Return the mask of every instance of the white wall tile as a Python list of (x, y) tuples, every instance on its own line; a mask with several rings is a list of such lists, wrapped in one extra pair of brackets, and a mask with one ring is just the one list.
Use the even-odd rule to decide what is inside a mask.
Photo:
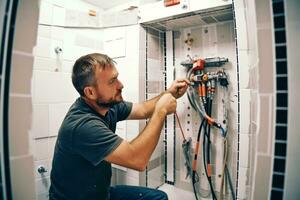
[(126, 175), (129, 177), (130, 177), (138, 179), (139, 177), (139, 173), (141, 172), (131, 169), (127, 169)]
[(46, 1), (41, 1), (40, 11), (39, 22), (41, 24), (51, 24), (52, 22), (53, 8), (52, 4)]
[(46, 25), (38, 25), (38, 36), (47, 38), (51, 38), (51, 27)]
[(240, 162), (239, 163), (241, 167), (248, 168), (249, 166), (249, 144), (250, 140), (249, 139), (249, 135), (247, 134), (240, 134), (240, 147), (243, 147), (241, 148), (240, 149), (239, 155), (240, 159)]
[(38, 194), (37, 197), (38, 200), (49, 200), (49, 194), (47, 191), (46, 193)]
[(35, 151), (34, 160), (36, 161), (48, 159), (48, 145), (49, 141), (48, 138), (43, 138), (45, 139), (36, 139), (34, 142), (34, 153)]
[(235, 9), (236, 22), (237, 34), (237, 41), (238, 49), (241, 50), (243, 49), (244, 50), (248, 49), (247, 29), (247, 24), (245, 16), (245, 9)]
[(44, 57), (50, 57), (50, 53), (51, 39), (49, 38), (38, 36), (37, 39), (37, 44), (35, 48), (34, 49), (34, 54), (35, 56)]
[(139, 25), (133, 25), (135, 26), (130, 26), (126, 27), (126, 57), (129, 57), (133, 58), (138, 59), (139, 51), (139, 39), (138, 41), (139, 35)]
[(240, 94), (240, 120), (241, 118), (240, 125), (240, 132), (243, 133), (247, 134), (249, 133), (250, 123), (250, 89), (241, 89)]
[(71, 75), (66, 73), (52, 72), (35, 71), (34, 73), (33, 94), (33, 102), (36, 103), (70, 103), (74, 101), (78, 96), (76, 91), (73, 86), (71, 80)]
[(35, 71), (36, 70), (40, 70), (51, 71), (53, 72), (56, 67), (56, 60), (51, 58), (35, 56), (33, 66)]
[(240, 89), (244, 89), (249, 88), (249, 64), (248, 51), (246, 50), (239, 50), (238, 52), (239, 56), (239, 60), (240, 78)]
[(239, 174), (238, 191), (237, 198), (242, 199), (246, 199), (247, 197), (247, 192), (246, 194), (247, 190), (246, 186), (247, 179), (247, 175), (249, 168), (247, 168), (239, 167)]
[(139, 185), (139, 179), (137, 178), (132, 177), (128, 176), (126, 176), (126, 185), (130, 185), (137, 186)]
[(62, 7), (65, 7), (66, 5), (66, 0), (46, 0), (48, 1), (55, 5)]
[(64, 26), (65, 22), (65, 8), (58, 6), (54, 5), (53, 8), (52, 23), (54, 25), (60, 26)]
[(31, 130), (33, 134), (33, 138), (49, 137), (49, 108), (47, 104), (36, 104), (34, 105), (33, 106), (33, 113), (32, 124), (32, 128)]
[[(123, 92), (123, 96), (125, 100), (134, 102), (138, 102), (139, 100), (139, 84), (138, 68), (138, 64), (137, 58), (133, 59), (127, 58), (128, 57), (124, 58), (115, 59), (117, 63), (116, 67), (119, 73), (119, 79), (123, 84), (124, 85)], [(134, 85), (135, 87), (130, 87)], [(130, 71), (130, 73), (127, 72)]]
[(50, 137), (48, 143), (48, 157), (50, 160), (48, 161), (51, 161), (50, 164), (52, 161), (54, 153), (55, 146), (57, 138), (58, 137)]
[(72, 61), (64, 60), (62, 64), (62, 72), (71, 73), (72, 73), (73, 66), (75, 62), (76, 61)]
[(65, 32), (64, 28), (60, 27), (58, 27), (52, 26), (51, 29), (51, 38), (53, 39), (60, 40), (64, 40), (64, 32)]
[(50, 186), (50, 177), (43, 177), (43, 178), (36, 180), (36, 189), (37, 195), (43, 194), (47, 194), (49, 190)]
[(66, 104), (64, 103), (62, 104), (50, 104), (49, 107), (49, 131), (50, 135), (57, 135), (58, 133), (58, 131), (65, 116), (71, 105), (71, 103)]
[(235, 2), (234, 0), (234, 5), (235, 9), (244, 9), (245, 8), (245, 4), (244, 0), (236, 0)]

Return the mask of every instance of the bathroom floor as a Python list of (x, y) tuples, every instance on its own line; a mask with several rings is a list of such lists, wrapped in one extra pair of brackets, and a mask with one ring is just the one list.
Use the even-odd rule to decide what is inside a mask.
[[(181, 199), (190, 200), (195, 200), (195, 197), (193, 193), (176, 187), (172, 185), (168, 184), (161, 185), (158, 189), (163, 191), (167, 193), (169, 198), (169, 200), (183, 200)], [(208, 198), (200, 198), (203, 200), (211, 200)]]

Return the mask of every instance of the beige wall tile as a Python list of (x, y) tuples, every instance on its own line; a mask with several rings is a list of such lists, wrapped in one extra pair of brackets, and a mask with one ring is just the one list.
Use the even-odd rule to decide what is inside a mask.
[(257, 158), (257, 164), (256, 168), (255, 179), (254, 190), (253, 199), (269, 199), (268, 195), (269, 193), (270, 176), (271, 164), (271, 158), (268, 156), (259, 155)]
[(33, 169), (34, 169), (33, 162), (33, 157), (29, 155), (28, 156), (20, 157), (15, 158), (11, 159), (11, 175), (13, 199), (16, 200), (35, 199), (35, 192), (34, 188), (35, 188), (34, 178), (34, 174)]
[(258, 67), (252, 67), (254, 68), (250, 68), (249, 71), (249, 76), (250, 80), (249, 87), (251, 89), (257, 90), (259, 86), (258, 73)]
[(262, 93), (272, 93), (274, 90), (274, 76), (273, 57), (272, 34), (271, 29), (262, 29), (258, 30), (258, 38), (259, 58), (259, 92)]
[(31, 123), (31, 115), (32, 111), (31, 98), (29, 97), (10, 97), (9, 123), (10, 137), (10, 150), (11, 156), (18, 156), (25, 155), (29, 153), (29, 131)]
[(270, 123), (270, 104), (269, 97), (267, 96), (261, 96), (260, 99), (260, 124), (258, 136), (258, 152), (266, 154), (270, 152), (268, 152), (269, 147), (269, 143), (271, 142), (269, 125)]
[(34, 45), (35, 47), (36, 41), (37, 31), (38, 25), (38, 21), (39, 13), (37, 0), (30, 0), (26, 1), (20, 1), (18, 7), (18, 12), (16, 22), (16, 28), (14, 42), (14, 50), (23, 51), (23, 52), (32, 53), (32, 49)]
[(271, 6), (271, 1), (269, 1), (255, 0), (256, 9), (256, 13), (257, 27), (258, 29), (263, 28), (271, 28), (271, 9), (270, 4)]
[(11, 80), (11, 91), (12, 93), (31, 94), (31, 84), (33, 65), (33, 56), (23, 55), (22, 55), (18, 53), (13, 53), (12, 62), (12, 68), (11, 75), (12, 73)]
[(147, 52), (148, 58), (155, 59), (159, 59), (160, 55), (159, 56), (160, 51), (160, 47), (159, 38), (151, 35), (149, 33), (148, 38), (148, 47)]
[[(259, 97), (257, 91), (253, 90), (252, 89), (250, 96), (251, 96), (250, 99), (251, 97), (250, 105), (251, 109), (250, 107), (250, 119), (251, 123), (253, 122), (257, 124), (258, 123), (257, 119), (258, 120), (259, 113), (257, 112), (258, 104), (258, 99)], [(253, 130), (250, 130), (250, 133), (255, 134), (253, 133), (257, 133)]]

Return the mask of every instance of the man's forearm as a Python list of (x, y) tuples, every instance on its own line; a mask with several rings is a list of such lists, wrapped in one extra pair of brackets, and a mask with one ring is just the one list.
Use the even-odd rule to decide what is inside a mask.
[(161, 96), (167, 92), (168, 91), (165, 91), (163, 92), (159, 95), (153, 98), (142, 103), (145, 109), (145, 118), (150, 118), (152, 115), (155, 108), (156, 103), (160, 98)]
[(167, 114), (163, 111), (154, 111), (154, 113), (144, 129), (137, 137), (130, 142), (130, 143), (134, 148), (137, 153), (136, 155), (139, 160), (140, 158), (142, 162), (147, 164), (157, 144), (160, 137), (160, 135), (164, 122), (165, 118)]

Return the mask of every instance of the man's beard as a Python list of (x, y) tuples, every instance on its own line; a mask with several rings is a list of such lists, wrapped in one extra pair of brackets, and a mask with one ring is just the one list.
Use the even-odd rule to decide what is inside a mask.
[(123, 101), (123, 100), (118, 101), (114, 100), (111, 100), (107, 102), (103, 102), (99, 100), (96, 101), (96, 102), (98, 106), (108, 108), (110, 108), (119, 103)]
[(106, 102), (104, 102), (99, 99), (98, 98), (96, 102), (97, 104), (97, 105), (101, 107), (110, 108), (119, 103), (123, 101), (123, 97), (122, 97), (120, 92), (121, 99), (119, 100), (109, 100)]

